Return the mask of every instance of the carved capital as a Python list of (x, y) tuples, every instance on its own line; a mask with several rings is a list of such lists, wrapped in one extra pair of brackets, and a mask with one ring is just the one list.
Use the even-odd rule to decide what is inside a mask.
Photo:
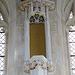
[(30, 72), (28, 71), (33, 70), (38, 66), (42, 67), (41, 68), (46, 70), (50, 72), (53, 71), (53, 67), (51, 62), (47, 60), (44, 56), (34, 56), (29, 60), (31, 61), (26, 61), (24, 65), (24, 71), (26, 72)]

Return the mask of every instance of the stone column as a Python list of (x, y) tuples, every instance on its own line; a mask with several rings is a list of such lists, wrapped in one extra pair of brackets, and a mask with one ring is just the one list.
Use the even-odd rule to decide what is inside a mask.
[(27, 15), (28, 11), (27, 13), (27, 7), (25, 10), (25, 15), (24, 28), (24, 38), (25, 42), (24, 40), (25, 44), (25, 58), (24, 56), (25, 60), (26, 61), (30, 59), (30, 36), (28, 35), (30, 35), (29, 31), (30, 33), (29, 25), (29, 21)]
[(45, 32), (46, 44), (46, 53), (47, 59), (51, 61), (52, 59), (51, 46), (51, 42), (50, 29), (50, 25), (49, 12), (48, 7), (46, 7), (46, 14), (45, 27)]
[(31, 4), (31, 12), (33, 12), (33, 1)]

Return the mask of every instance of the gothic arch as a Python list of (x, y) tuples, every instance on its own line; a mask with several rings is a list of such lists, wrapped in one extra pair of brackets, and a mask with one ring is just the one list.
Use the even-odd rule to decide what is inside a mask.
[(2, 1), (3, 0), (0, 0), (0, 12), (2, 15), (4, 19), (4, 21), (8, 23), (8, 14), (9, 12), (8, 11), (6, 2)]
[(66, 6), (64, 12), (65, 10), (65, 20), (67, 21), (69, 17), (70, 11), (71, 13), (72, 6), (74, 2), (74, 0), (70, 0)]
[(69, 25), (67, 26), (71, 25), (75, 25), (75, 15), (74, 17), (67, 21), (66, 25)]
[[(16, 1), (14, 0), (10, 1), (12, 0), (6, 0), (6, 2), (8, 6), (9, 16), (13, 14), (12, 13), (14, 14), (14, 12), (12, 12), (16, 10)], [(10, 15), (10, 13), (11, 13), (11, 14)]]
[[(74, 43), (74, 38), (73, 38), (75, 34), (74, 35), (75, 31), (74, 33), (75, 28), (74, 30), (75, 22), (75, 17), (73, 13), (73, 6), (74, 2), (70, 3), (73, 5), (69, 6), (68, 7), (66, 10), (66, 15), (65, 13), (66, 18), (65, 16), (66, 20), (67, 31), (67, 35), (68, 45), (69, 57), (70, 62), (69, 60), (70, 64), (68, 65), (70, 65), (71, 73), (74, 73), (73, 65), (75, 64), (72, 65), (72, 63), (74, 60), (73, 58), (73, 60), (71, 59), (75, 56), (73, 55), (72, 54), (73, 49), (72, 51), (72, 49), (74, 45), (73, 41)], [(72, 42), (71, 40), (72, 38)], [(72, 1), (73, 0), (71, 0), (71, 1)], [(69, 10), (69, 8), (70, 8), (70, 9)], [(70, 17), (70, 15), (71, 15), (71, 16)], [(71, 47), (71, 45), (72, 45), (72, 46)]]
[[(6, 42), (8, 41), (7, 38), (8, 34), (7, 33), (8, 21), (9, 12), (7, 4), (5, 0), (0, 0), (0, 13), (2, 14), (3, 20), (0, 20), (0, 27), (3, 27), (3, 32), (5, 35), (5, 40), (6, 38), (5, 43), (5, 45), (9, 44)], [(6, 73), (7, 63), (7, 54), (8, 50), (6, 45), (5, 47), (5, 65), (4, 63), (5, 70), (4, 70)], [(1, 34), (0, 33), (0, 35), (1, 35)]]

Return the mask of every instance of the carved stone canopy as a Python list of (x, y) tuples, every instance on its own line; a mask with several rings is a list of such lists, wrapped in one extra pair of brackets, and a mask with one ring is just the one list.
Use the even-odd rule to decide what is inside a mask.
[(54, 9), (54, 2), (49, 0), (23, 0), (25, 1), (21, 1), (19, 4), (19, 9), (23, 11), (25, 11), (26, 15), (25, 14), (26, 19), (29, 19), (30, 21), (30, 23), (44, 23), (45, 21), (46, 16), (45, 18), (46, 14), (47, 15), (46, 11), (47, 13), (46, 8), (47, 8), (51, 10), (52, 9)]
[[(21, 10), (23, 10), (24, 11), (27, 6), (28, 8), (28, 6), (33, 4), (35, 6), (39, 6), (39, 10), (40, 9), (40, 5), (48, 6), (50, 9), (54, 9), (54, 7), (55, 3), (53, 1), (47, 0), (23, 0), (25, 1), (21, 1), (19, 4), (20, 11)], [(39, 3), (39, 4), (38, 5), (38, 3)], [(35, 10), (35, 7), (34, 8)]]
[(25, 62), (24, 65), (24, 71), (26, 72), (30, 72), (30, 70), (32, 70), (36, 68), (38, 66), (42, 67), (41, 68), (46, 70), (50, 72), (53, 71), (53, 67), (52, 62), (47, 60), (44, 56), (33, 56), (30, 60)]

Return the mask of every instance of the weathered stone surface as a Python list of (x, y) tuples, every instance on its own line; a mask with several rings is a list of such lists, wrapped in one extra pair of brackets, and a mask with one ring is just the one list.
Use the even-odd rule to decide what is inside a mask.
[[(4, 19), (5, 20), (0, 22), (0, 27), (1, 25), (5, 26), (4, 24), (8, 25), (7, 26), (7, 32), (6, 36), (7, 38), (6, 49), (5, 66), (5, 75), (30, 75), (30, 73), (24, 73), (24, 67), (23, 69), (24, 64), (27, 59), (25, 57), (29, 56), (28, 55), (26, 51), (25, 42), (25, 24), (24, 22), (26, 21), (25, 16), (27, 16), (24, 11), (22, 11), (18, 8), (19, 2), (22, 0), (0, 0), (0, 13), (2, 13)], [(65, 38), (67, 38), (67, 34), (66, 27), (67, 29), (66, 25), (75, 24), (75, 18), (74, 16), (73, 18), (69, 20), (69, 15), (71, 11), (71, 8), (74, 15), (75, 16), (75, 0), (51, 0), (49, 1), (54, 1), (55, 3), (55, 8), (53, 10), (49, 10), (49, 14), (48, 16), (49, 18), (47, 23), (50, 22), (50, 25), (46, 24), (49, 26), (49, 31), (46, 29), (48, 33), (49, 34), (45, 37), (49, 40), (48, 43), (46, 43), (49, 48), (51, 47), (51, 52), (48, 53), (53, 57), (48, 57), (47, 55), (47, 58), (52, 59), (53, 63), (53, 68), (54, 68), (53, 72), (48, 72), (48, 75), (71, 75), (70, 67), (70, 63), (69, 52), (67, 40), (69, 40)], [(28, 41), (29, 37), (26, 41), (28, 40), (27, 45), (29, 41), (29, 39)], [(27, 46), (29, 46), (28, 44)], [(49, 38), (51, 39), (48, 39)], [(28, 58), (29, 60), (29, 57)]]

